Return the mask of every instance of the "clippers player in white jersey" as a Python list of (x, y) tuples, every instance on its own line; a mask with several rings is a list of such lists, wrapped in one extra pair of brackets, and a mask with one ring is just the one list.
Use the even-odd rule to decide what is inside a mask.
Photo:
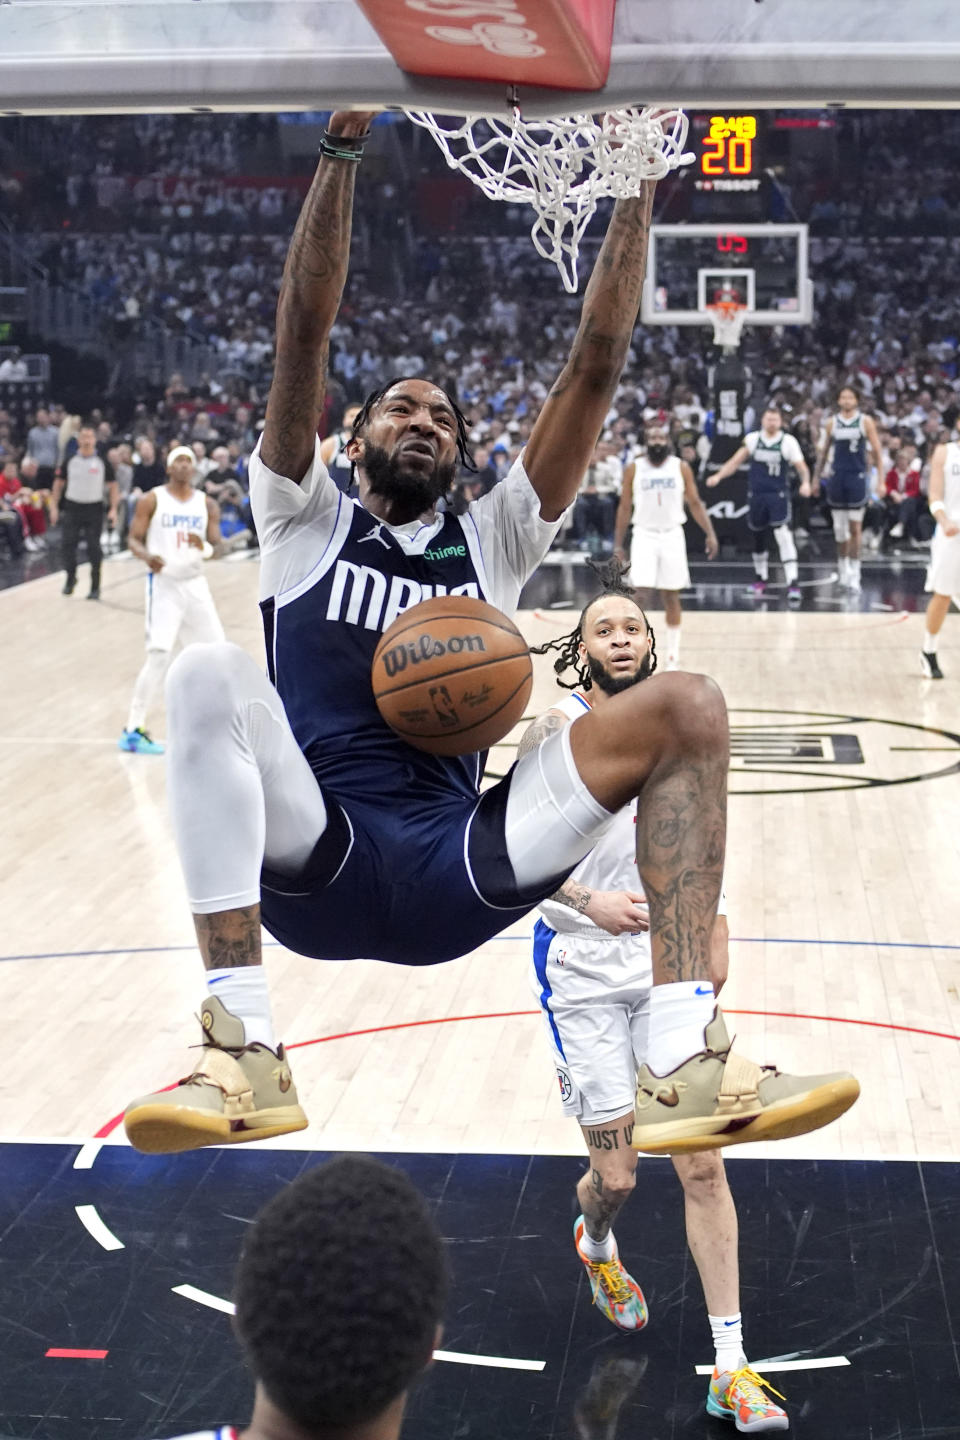
[(146, 659), (135, 683), (128, 720), (117, 746), (123, 751), (144, 754), (163, 754), (164, 746), (152, 739), (147, 730), (148, 715), (159, 695), (177, 644), (223, 641), (226, 637), (201, 565), (221, 547), (218, 505), (195, 486), (198, 462), (189, 446), (173, 448), (167, 458), (168, 483), (147, 492), (137, 503), (128, 538), (129, 550), (146, 564)]
[[(354, 181), (371, 114), (341, 111), (333, 116), (287, 257), (278, 304), (276, 360), (263, 434), (250, 463), (251, 502), (261, 543), (261, 601), (270, 679), (239, 646), (190, 646), (172, 666), (167, 685), (170, 809), (209, 990), (200, 1010), (205, 1043), (191, 1074), (173, 1089), (141, 1096), (124, 1113), (128, 1137), (142, 1150), (163, 1152), (265, 1138), (306, 1127), (285, 1052), (274, 1036), (261, 949), (261, 922), (286, 947), (315, 958), (365, 958), (410, 965), (438, 963), (473, 951), (554, 890), (638, 793), (637, 859), (650, 904), (654, 985), (677, 996), (679, 1025), (651, 1026), (651, 1053), (684, 1089), (682, 1104), (653, 1103), (638, 1134), (642, 1148), (667, 1151), (676, 1139), (707, 1148), (824, 1125), (854, 1099), (853, 1078), (769, 1079), (756, 1065), (707, 1052), (702, 1003), (689, 1002), (690, 982), (706, 978), (723, 862), (729, 743), (724, 699), (707, 677), (673, 674), (619, 696), (518, 763), (506, 778), (480, 796), (481, 755), (442, 757), (412, 749), (383, 722), (372, 695), (370, 668), (380, 634), (393, 618), (428, 595), (475, 595), (511, 612), (574, 500), (620, 380), (640, 306), (655, 186), (616, 204), (585, 298), (571, 353), (509, 475), (459, 517), (436, 509), (467, 453), (465, 420), (449, 394), (426, 377), (400, 377), (368, 396), (347, 449), (357, 471), (358, 500), (340, 493), (320, 459), (316, 428), (329, 342), (348, 268)], [(662, 846), (658, 815), (675, 808), (670, 847)]]
[(680, 592), (690, 585), (684, 526), (687, 510), (705, 534), (708, 559), (716, 558), (719, 546), (713, 526), (698, 492), (690, 465), (671, 453), (669, 433), (663, 425), (649, 425), (645, 431), (646, 452), (625, 467), (614, 533), (614, 555), (625, 560), (623, 548), (627, 527), (633, 523), (630, 559), (630, 582), (641, 591), (659, 590), (664, 604), (666, 633), (665, 668), (670, 671), (678, 667), (682, 617)]
[(933, 592), (926, 611), (925, 632), (920, 659), (922, 676), (929, 679), (944, 679), (937, 656), (938, 636), (950, 607), (951, 597), (960, 609), (960, 444), (953, 441), (936, 446), (931, 461), (928, 499), (929, 509), (938, 523), (932, 542), (926, 589)]
[(874, 419), (860, 412), (858, 392), (849, 384), (838, 391), (838, 411), (826, 423), (814, 471), (813, 483), (815, 492), (832, 449), (832, 458), (825, 482), (825, 490), (830, 507), (837, 550), (839, 584), (856, 595), (861, 589), (861, 544), (863, 520), (868, 497), (867, 448), (878, 477), (883, 475), (882, 450)]
[(765, 594), (769, 570), (769, 535), (771, 531), (777, 544), (787, 586), (788, 604), (798, 605), (802, 598), (798, 583), (797, 553), (791, 522), (789, 467), (795, 468), (800, 476), (800, 496), (809, 497), (811, 493), (810, 475), (798, 441), (782, 429), (782, 413), (777, 406), (766, 406), (761, 419), (761, 430), (747, 433), (743, 443), (706, 482), (710, 489), (732, 474), (746, 461), (750, 462), (748, 476), (749, 527), (753, 536), (753, 562), (756, 578), (750, 592), (759, 598)]
[[(563, 1110), (580, 1124), (590, 1161), (576, 1188), (580, 1214), (574, 1224), (575, 1250), (585, 1266), (595, 1305), (618, 1328), (631, 1332), (645, 1327), (649, 1312), (641, 1289), (621, 1261), (611, 1226), (635, 1188), (638, 1154), (631, 1146), (637, 1069), (648, 1059), (648, 1037), (653, 991), (647, 909), (635, 859), (636, 800), (621, 809), (609, 830), (554, 894), (542, 903), (534, 932), (531, 977), (558, 1077)], [(744, 1354), (740, 1308), (736, 1212), (719, 1153), (673, 1156), (684, 1194), (688, 1243), (702, 1282), (717, 1358), (706, 1404), (710, 1414), (746, 1421), (737, 1427), (759, 1432), (788, 1429), (786, 1413), (762, 1391), (765, 1383), (749, 1367)], [(574, 692), (532, 723), (520, 743), (520, 756), (536, 749), (548, 735), (609, 704), (614, 696), (648, 678), (656, 668), (655, 638), (633, 592), (608, 571), (604, 591), (586, 606), (573, 633), (536, 651), (560, 650), (557, 675), (571, 669), (580, 682)], [(722, 896), (711, 940), (711, 977), (695, 987), (711, 1007), (728, 973), (726, 904)]]

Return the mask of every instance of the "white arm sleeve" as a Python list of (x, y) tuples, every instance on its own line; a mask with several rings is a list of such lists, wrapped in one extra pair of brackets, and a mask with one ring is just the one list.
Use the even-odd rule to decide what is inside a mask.
[(259, 440), (249, 462), (249, 482), (251, 507), (260, 545), (261, 559), (260, 598), (279, 594), (300, 582), (316, 564), (331, 539), (341, 505), (349, 503), (332, 480), (320, 456), (320, 442), (317, 438), (312, 466), (300, 483), (271, 471), (261, 459)]
[(784, 439), (782, 447), (782, 453), (787, 462), (792, 465), (804, 462), (803, 454), (799, 443), (793, 435), (787, 434)]
[(488, 493), (472, 503), (463, 517), (463, 525), (475, 525), (494, 605), (508, 613), (516, 610), (522, 586), (541, 562), (562, 524), (567, 512), (554, 521), (545, 521), (540, 514), (540, 500), (526, 473), (521, 454), (505, 478)]

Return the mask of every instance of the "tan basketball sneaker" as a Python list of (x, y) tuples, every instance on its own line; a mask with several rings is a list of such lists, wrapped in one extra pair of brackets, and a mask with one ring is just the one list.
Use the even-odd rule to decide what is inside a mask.
[(688, 1153), (754, 1141), (781, 1139), (818, 1129), (842, 1115), (857, 1099), (861, 1090), (855, 1077), (844, 1072), (813, 1076), (782, 1075), (774, 1066), (761, 1066), (732, 1053), (723, 1015), (719, 1008), (705, 1030), (706, 1048), (663, 1077), (655, 1076), (644, 1064), (639, 1068), (632, 1144), (635, 1149), (654, 1154)]
[(276, 1052), (261, 1043), (246, 1045), (244, 1025), (213, 996), (204, 1001), (200, 1018), (204, 1033), (202, 1063), (173, 1089), (140, 1097), (128, 1106), (124, 1115), (124, 1128), (132, 1145), (143, 1153), (175, 1153), (209, 1145), (249, 1142), (305, 1129), (309, 1121), (300, 1106), (283, 1045), (278, 1045)]

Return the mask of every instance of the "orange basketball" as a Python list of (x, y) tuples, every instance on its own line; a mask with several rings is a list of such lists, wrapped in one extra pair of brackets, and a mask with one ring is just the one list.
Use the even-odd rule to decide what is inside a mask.
[(386, 723), (409, 744), (431, 753), (450, 756), (480, 752), (503, 738), (522, 716), (532, 690), (532, 664), (526, 642), (512, 621), (493, 606), (471, 597), (439, 596), (417, 604), (400, 615), (385, 632), (374, 654), (371, 683), (379, 710)]

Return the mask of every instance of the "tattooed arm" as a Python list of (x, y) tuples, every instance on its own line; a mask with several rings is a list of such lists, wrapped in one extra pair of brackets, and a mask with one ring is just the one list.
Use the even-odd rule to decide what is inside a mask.
[[(272, 471), (300, 482), (313, 463), (317, 427), (324, 400), (329, 334), (336, 317), (347, 272), (350, 244), (353, 196), (357, 162), (322, 156), (298, 221), (285, 264), (277, 309), (275, 370), (269, 397), (261, 449), (262, 460)], [(368, 130), (373, 112), (336, 112), (327, 126), (331, 133), (354, 137)]]
[(541, 515), (548, 521), (556, 519), (574, 499), (598, 439), (625, 363), (638, 313), (645, 274), (655, 182), (645, 182), (640, 196), (617, 202), (584, 298), (580, 323), (567, 363), (552, 390), (535, 424), (524, 456), (525, 469), (541, 502)]
[(517, 758), (521, 758), (529, 752), (537, 748), (547, 736), (561, 729), (569, 722), (567, 716), (557, 709), (550, 709), (541, 716), (532, 721), (519, 742)]

